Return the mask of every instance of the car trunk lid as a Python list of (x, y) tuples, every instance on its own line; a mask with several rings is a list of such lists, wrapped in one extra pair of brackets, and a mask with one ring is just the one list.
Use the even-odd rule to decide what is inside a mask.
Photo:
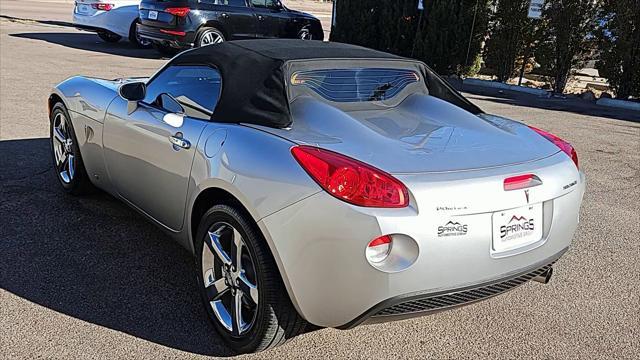
[(435, 97), (423, 95), (411, 95), (397, 107), (374, 110), (345, 112), (325, 102), (309, 97), (296, 99), (290, 106), (294, 121), (290, 129), (260, 128), (299, 144), (309, 144), (337, 152), (365, 162), (392, 174), (464, 171), (513, 165), (534, 161), (556, 154), (559, 149), (523, 124), (499, 117), (485, 114), (475, 115)]

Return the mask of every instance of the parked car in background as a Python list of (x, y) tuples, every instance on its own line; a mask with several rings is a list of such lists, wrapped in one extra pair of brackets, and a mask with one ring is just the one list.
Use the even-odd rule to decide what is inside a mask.
[(174, 52), (178, 49), (203, 46), (230, 40), (257, 38), (297, 38), (307, 40), (323, 40), (324, 36), (321, 23), (317, 18), (309, 14), (287, 8), (278, 0), (185, 0), (179, 1), (145, 0), (140, 3), (140, 15), (141, 23), (138, 27), (140, 35), (144, 38), (150, 39), (159, 50), (165, 52)]
[(123, 37), (127, 39), (132, 43), (141, 48), (147, 48), (151, 47), (151, 42), (138, 36), (137, 28), (140, 0), (77, 0), (75, 4), (73, 16), (73, 22), (76, 27), (84, 30), (95, 31), (102, 40), (111, 43), (119, 42)]
[[(293, 40), (240, 40), (183, 51), (151, 77), (108, 80), (77, 76), (58, 84), (49, 98), (50, 131), (54, 174), (64, 191), (78, 196), (97, 187), (128, 203), (194, 254), (198, 289), (210, 320), (225, 342), (238, 352), (254, 352), (276, 346), (314, 326), (349, 329), (361, 324), (391, 321), (434, 313), (499, 295), (531, 280), (547, 284), (555, 262), (567, 251), (579, 221), (579, 213), (586, 182), (572, 145), (552, 134), (509, 119), (485, 113), (453, 89), (422, 62), (356, 46), (329, 42)], [(499, 321), (506, 315), (498, 311), (482, 314)]]

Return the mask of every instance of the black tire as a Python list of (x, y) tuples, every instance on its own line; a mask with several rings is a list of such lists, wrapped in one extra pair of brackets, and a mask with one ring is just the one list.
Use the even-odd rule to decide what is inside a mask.
[[(50, 117), (50, 143), (54, 172), (58, 181), (61, 185), (64, 191), (73, 195), (83, 195), (91, 193), (95, 191), (95, 187), (91, 182), (85, 168), (71, 120), (68, 111), (63, 103), (59, 102), (53, 106)], [(54, 137), (54, 129), (60, 121), (65, 121), (66, 133), (67, 138), (71, 139), (71, 143), (70, 150), (73, 156), (74, 169), (73, 174), (65, 180), (61, 170), (65, 166), (59, 166), (54, 149), (58, 141)], [(69, 156), (67, 153), (67, 167), (69, 163)], [(71, 171), (66, 171), (68, 176)]]
[(180, 50), (163, 44), (155, 41), (152, 42), (152, 47), (157, 51), (164, 56), (168, 57), (172, 57), (176, 55), (180, 52)]
[[(226, 41), (226, 37), (225, 37), (223, 32), (218, 29), (214, 27), (202, 27), (198, 32), (196, 39), (195, 47), (200, 47), (217, 43), (216, 41), (222, 42)], [(211, 38), (214, 41), (207, 40)]]
[(97, 34), (103, 41), (110, 43), (115, 43), (121, 40), (122, 38), (121, 36), (111, 32), (107, 31), (98, 31)]
[(128, 38), (130, 43), (141, 49), (150, 49), (152, 46), (152, 42), (151, 40), (142, 38), (138, 36), (137, 27), (138, 22), (139, 24), (139, 19), (136, 19), (132, 24), (130, 28), (129, 36)]
[[(258, 352), (278, 346), (295, 336), (304, 333), (308, 323), (297, 313), (287, 293), (274, 259), (264, 238), (254, 221), (242, 211), (227, 205), (216, 205), (204, 214), (198, 228), (196, 242), (196, 257), (198, 288), (209, 318), (214, 327), (229, 347), (240, 353)], [(215, 226), (221, 223), (228, 224), (238, 230), (251, 257), (258, 291), (258, 301), (255, 312), (255, 317), (251, 326), (244, 334), (233, 336), (217, 318), (207, 297), (202, 270), (202, 257), (205, 238), (209, 236), (208, 232)]]

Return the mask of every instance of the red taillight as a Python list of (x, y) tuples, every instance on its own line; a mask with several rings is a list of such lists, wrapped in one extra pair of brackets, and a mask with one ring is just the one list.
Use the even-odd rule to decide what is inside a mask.
[(92, 4), (92, 8), (99, 10), (105, 11), (109, 11), (113, 9), (114, 5), (112, 4), (98, 3), (96, 4)]
[(579, 168), (579, 163), (577, 153), (571, 144), (564, 140), (550, 133), (540, 129), (530, 126), (529, 127), (533, 130), (554, 144), (570, 157), (577, 167)]
[(162, 29), (160, 29), (160, 32), (171, 35), (181, 36), (185, 36), (186, 34), (186, 32), (182, 31), (177, 31)]
[(504, 180), (504, 191), (517, 190), (537, 186), (542, 184), (541, 180), (535, 175), (531, 174), (524, 174), (526, 175), (521, 175), (508, 178)]
[(296, 146), (291, 150), (294, 157), (311, 177), (327, 192), (337, 198), (352, 204), (365, 207), (400, 208), (408, 206), (408, 190), (402, 183), (388, 174), (369, 165), (343, 155), (330, 151), (309, 146)]
[(190, 9), (191, 8), (185, 7), (172, 7), (165, 9), (165, 13), (166, 12), (178, 17), (184, 17), (189, 13)]

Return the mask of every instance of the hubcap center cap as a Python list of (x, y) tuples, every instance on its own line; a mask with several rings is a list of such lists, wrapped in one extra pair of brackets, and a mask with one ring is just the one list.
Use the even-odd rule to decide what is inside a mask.
[(225, 283), (233, 290), (235, 290), (237, 288), (236, 281), (236, 277), (234, 273), (233, 273), (230, 268), (229, 270), (225, 270), (224, 273)]

